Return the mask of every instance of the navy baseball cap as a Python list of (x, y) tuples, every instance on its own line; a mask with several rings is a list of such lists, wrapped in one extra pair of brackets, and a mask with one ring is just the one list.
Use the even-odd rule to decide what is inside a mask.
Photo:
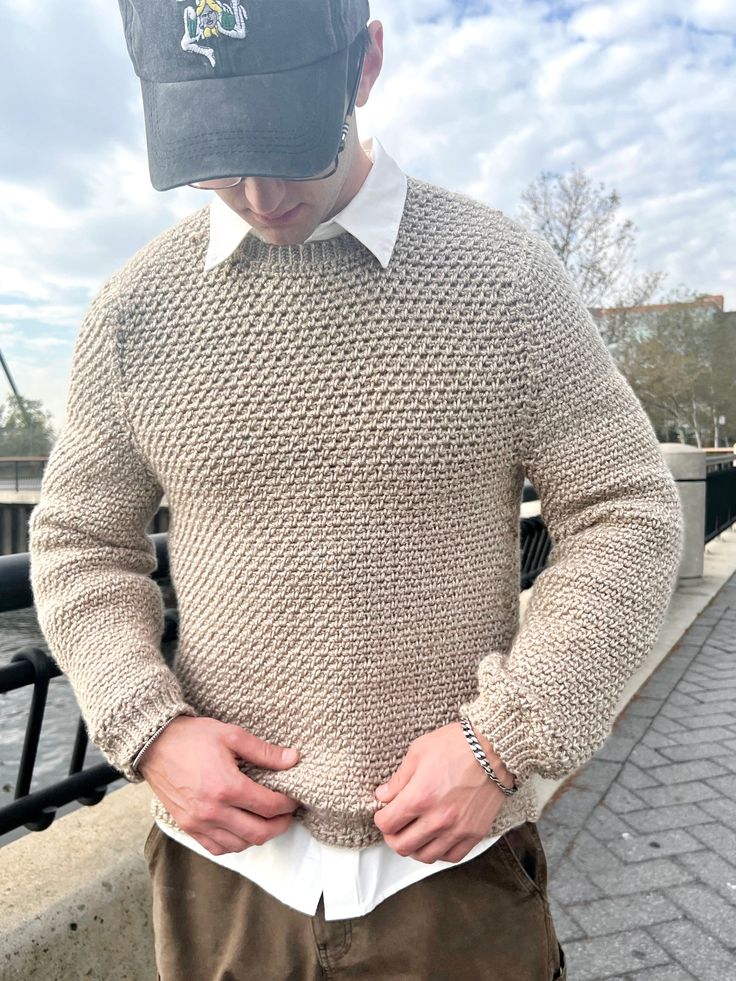
[(154, 189), (162, 191), (200, 180), (245, 175), (303, 179), (324, 171), (334, 161), (344, 125), (350, 45), (366, 25), (370, 15), (367, 0), (118, 0), (129, 54), (141, 85), (150, 176)]

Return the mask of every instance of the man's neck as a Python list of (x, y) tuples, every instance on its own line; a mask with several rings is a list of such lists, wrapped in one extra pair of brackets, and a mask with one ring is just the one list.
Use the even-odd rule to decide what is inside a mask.
[(366, 179), (373, 165), (372, 161), (355, 134), (355, 147), (349, 173), (333, 206), (323, 220), (328, 221), (346, 207), (359, 191)]

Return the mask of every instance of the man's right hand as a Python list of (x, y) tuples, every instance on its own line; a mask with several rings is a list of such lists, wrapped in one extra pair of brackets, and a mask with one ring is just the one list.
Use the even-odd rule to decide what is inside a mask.
[(290, 768), (300, 759), (298, 751), (292, 749), (293, 758), (283, 758), (285, 748), (261, 739), (241, 727), (211, 718), (181, 715), (171, 721), (145, 752), (138, 769), (181, 829), (215, 855), (243, 850), (253, 844), (262, 844), (288, 829), (299, 802), (285, 794), (262, 786), (245, 775), (237, 766), (237, 759), (249, 761), (260, 767), (277, 770)]

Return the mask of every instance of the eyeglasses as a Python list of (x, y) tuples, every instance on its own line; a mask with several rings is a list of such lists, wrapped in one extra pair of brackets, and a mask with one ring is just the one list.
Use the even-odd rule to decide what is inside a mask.
[[(333, 164), (326, 170), (311, 176), (297, 178), (270, 174), (266, 175), (253, 175), (298, 182), (324, 180), (335, 174), (339, 167), (340, 155), (344, 150), (349, 130), (349, 119), (352, 114), (362, 74), (363, 66), (368, 43), (364, 42), (348, 108), (344, 120), (340, 135), (340, 140)], [(215, 190), (228, 188), (236, 186), (243, 181), (244, 177), (225, 177), (192, 182), (187, 185), (196, 189)]]

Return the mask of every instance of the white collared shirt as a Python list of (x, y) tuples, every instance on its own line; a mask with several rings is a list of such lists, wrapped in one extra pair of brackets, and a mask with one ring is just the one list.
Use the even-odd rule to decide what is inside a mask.
[[(287, 831), (258, 846), (251, 846), (240, 852), (213, 855), (192, 837), (157, 821), (163, 831), (201, 855), (249, 878), (285, 904), (306, 914), (315, 915), (320, 895), (324, 895), (325, 919), (330, 920), (362, 916), (392, 894), (420, 879), (474, 858), (495, 842), (501, 835), (490, 835), (480, 840), (460, 862), (437, 861), (429, 864), (398, 854), (383, 841), (358, 849), (335, 846), (318, 840), (299, 821), (292, 821)], [(373, 163), (362, 186), (343, 210), (317, 227), (305, 242), (321, 240), (347, 232), (362, 242), (376, 257), (384, 268), (388, 267), (396, 240), (406, 198), (407, 184), (405, 175), (375, 137), (362, 143)], [(253, 228), (215, 194), (210, 206), (210, 237), (204, 271), (209, 271), (230, 255)]]
[[(388, 154), (376, 138), (361, 141), (373, 164), (361, 188), (342, 210), (330, 219), (320, 224), (305, 241), (309, 242), (323, 240), (347, 232), (362, 242), (376, 257), (384, 268), (388, 267), (398, 233), (407, 191), (406, 175)], [(203, 271), (209, 271), (229, 256), (247, 234), (253, 230), (252, 226), (216, 194), (210, 203), (210, 238)]]

